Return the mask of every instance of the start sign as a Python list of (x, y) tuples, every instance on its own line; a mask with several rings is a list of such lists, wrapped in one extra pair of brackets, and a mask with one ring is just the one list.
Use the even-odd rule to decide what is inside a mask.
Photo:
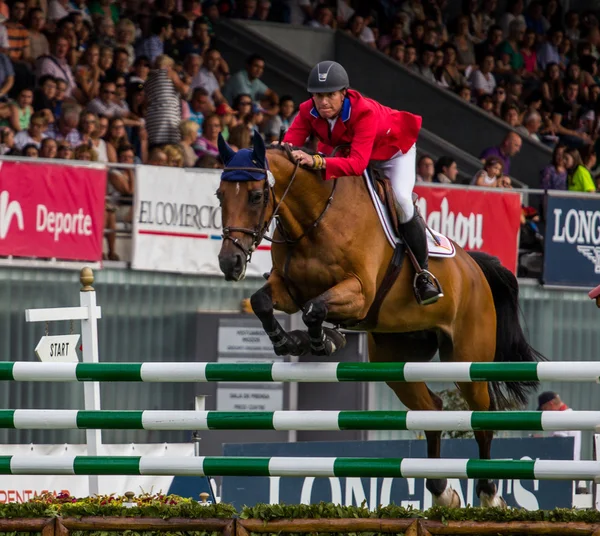
[(76, 350), (80, 335), (76, 334), (73, 335), (43, 336), (36, 347), (35, 352), (38, 358), (44, 362), (79, 362)]

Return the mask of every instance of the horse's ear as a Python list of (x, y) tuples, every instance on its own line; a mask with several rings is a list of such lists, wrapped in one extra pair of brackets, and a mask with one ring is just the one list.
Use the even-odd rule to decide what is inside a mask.
[(253, 136), (253, 155), (257, 160), (262, 167), (265, 168), (266, 158), (266, 149), (263, 138), (257, 130), (255, 130)]
[(222, 161), (225, 166), (229, 165), (228, 164), (235, 155), (235, 151), (230, 147), (223, 137), (221, 133), (219, 133), (218, 138), (218, 147), (220, 156)]

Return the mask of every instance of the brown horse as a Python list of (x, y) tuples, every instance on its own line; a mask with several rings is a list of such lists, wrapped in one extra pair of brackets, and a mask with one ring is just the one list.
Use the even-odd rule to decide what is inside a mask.
[[(222, 207), (224, 241), (219, 255), (220, 266), (227, 280), (239, 280), (244, 276), (246, 265), (275, 214), (279, 223), (273, 241), (272, 256), (273, 268), (265, 285), (251, 297), (252, 307), (270, 338), (278, 355), (330, 355), (346, 342), (338, 330), (322, 327), (325, 321), (340, 326), (359, 329), (370, 311), (394, 253), (384, 234), (363, 177), (348, 177), (324, 182), (320, 173), (300, 168), (292, 160), (289, 149), (278, 146), (266, 150), (260, 136), (254, 136), (254, 150), (246, 149), (234, 153), (221, 138), (219, 145), (225, 168), (217, 194)], [(495, 258), (482, 253), (467, 253), (457, 245), (455, 258), (431, 258), (430, 268), (442, 285), (446, 295), (435, 304), (424, 307), (417, 304), (412, 287), (414, 268), (405, 262), (379, 310), (376, 324), (369, 327), (369, 361), (386, 362), (429, 361), (438, 351), (443, 362), (481, 362), (534, 361), (544, 358), (528, 344), (519, 323), (517, 279)], [(526, 403), (529, 393), (538, 386), (534, 382), (459, 383), (461, 392), (472, 410), (483, 411), (504, 409)], [(411, 410), (442, 410), (442, 401), (423, 383), (388, 382), (400, 400)], [(428, 479), (426, 484), (436, 504), (459, 506), (460, 501), (445, 479)], [(285, 332), (275, 318), (274, 309), (291, 314), (301, 310), (308, 332)], [(477, 493), (482, 505), (503, 506), (504, 500), (497, 496), (494, 481), (478, 480)], [(476, 431), (480, 459), (490, 459), (493, 431)], [(426, 432), (429, 458), (440, 458), (441, 432)]]

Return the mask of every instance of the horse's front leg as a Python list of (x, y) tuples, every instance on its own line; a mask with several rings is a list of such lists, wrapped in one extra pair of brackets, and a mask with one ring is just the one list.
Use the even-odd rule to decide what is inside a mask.
[(336, 330), (322, 327), (325, 321), (344, 323), (350, 321), (357, 321), (365, 317), (365, 299), (362, 286), (358, 279), (351, 277), (338, 284), (319, 296), (307, 302), (304, 308), (303, 320), (308, 328), (311, 353), (317, 356), (329, 356), (346, 345), (345, 336)]
[(269, 276), (267, 283), (250, 298), (252, 309), (261, 322), (264, 329), (272, 343), (276, 354), (281, 356), (288, 355), (300, 356), (309, 352), (310, 346), (306, 332), (294, 331), (286, 332), (274, 316), (274, 307), (291, 315), (299, 310), (287, 290), (281, 277), (273, 270)]

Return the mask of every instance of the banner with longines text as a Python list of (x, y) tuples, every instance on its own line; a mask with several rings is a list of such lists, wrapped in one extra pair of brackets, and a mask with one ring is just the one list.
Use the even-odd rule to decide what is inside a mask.
[[(3, 475), (0, 481), (0, 503), (17, 502), (26, 502), (35, 496), (45, 493), (56, 495), (63, 493), (76, 497), (85, 497), (89, 495), (88, 477), (83, 475)], [(173, 494), (198, 499), (199, 493), (209, 490), (207, 478), (188, 476), (183, 477), (163, 476), (103, 475), (98, 477), (99, 491), (101, 495), (121, 495), (132, 490), (137, 496), (143, 492)], [(152, 443), (154, 444), (102, 444), (99, 454), (107, 456), (143, 456), (189, 457), (194, 456), (193, 444)], [(5, 456), (15, 455), (24, 456), (81, 456), (87, 453), (87, 445), (62, 444), (58, 445), (0, 445), (0, 455)]]
[(106, 167), (100, 164), (92, 166), (74, 166), (2, 161), (0, 165), (0, 256), (54, 258), (62, 260), (98, 261), (102, 259), (102, 244), (105, 215)]
[[(216, 193), (220, 180), (220, 170), (185, 170), (180, 168), (149, 166), (138, 166), (136, 170), (135, 204), (132, 263), (133, 269), (223, 276), (217, 260), (222, 241), (221, 211)], [(270, 245), (264, 242), (253, 255), (252, 260), (248, 265), (246, 275), (259, 276), (271, 269)]]
[(600, 284), (600, 196), (587, 193), (576, 195), (549, 191), (547, 198), (543, 281), (548, 285), (588, 287), (592, 288)]

